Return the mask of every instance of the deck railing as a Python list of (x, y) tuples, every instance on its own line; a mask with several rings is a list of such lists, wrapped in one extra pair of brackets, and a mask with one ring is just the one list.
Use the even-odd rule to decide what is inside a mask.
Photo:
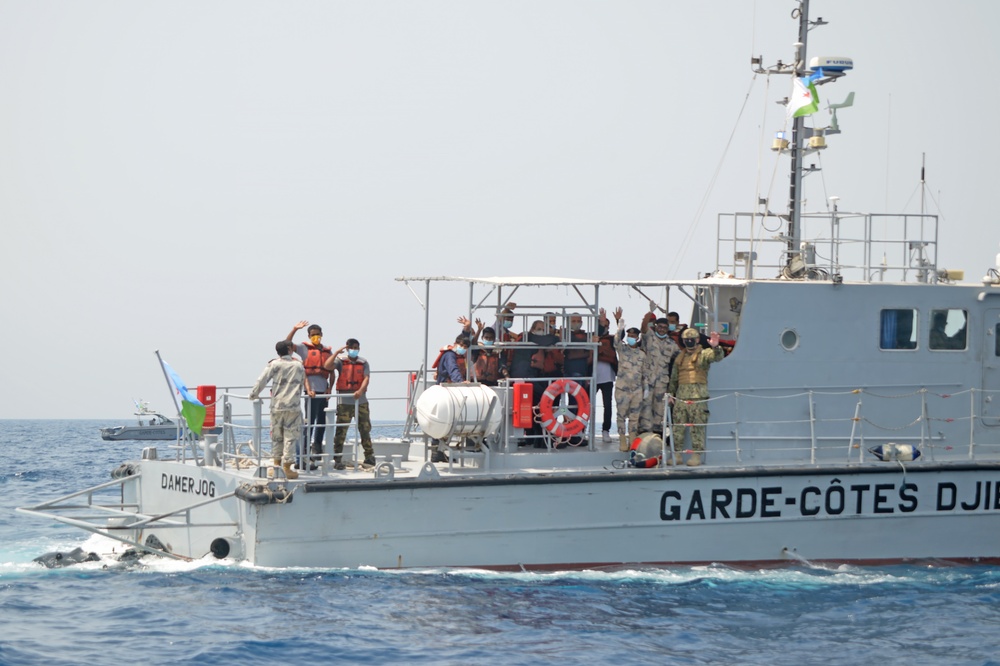
[(781, 232), (786, 221), (772, 214), (736, 213), (719, 215), (717, 221), (717, 268), (740, 278), (770, 278), (779, 276), (824, 280), (837, 278), (864, 282), (895, 281), (937, 282), (938, 217), (934, 215), (918, 214), (869, 214), (832, 211), (828, 213), (803, 214), (801, 218), (803, 243), (797, 257), (802, 263), (789, 262), (787, 239)]
[[(756, 460), (769, 462), (860, 462), (876, 459), (869, 449), (886, 444), (908, 444), (917, 448), (925, 460), (1000, 459), (1000, 418), (985, 412), (983, 408), (994, 400), (1000, 400), (1000, 392), (971, 388), (951, 393), (938, 393), (921, 387), (904, 393), (890, 393), (865, 389), (845, 391), (806, 391), (778, 395), (732, 391), (705, 400), (711, 413), (710, 421), (707, 426), (706, 448), (714, 461), (727, 460), (738, 464)], [(677, 436), (673, 445), (679, 450), (687, 446)], [(680, 434), (680, 424), (673, 424), (674, 432)]]

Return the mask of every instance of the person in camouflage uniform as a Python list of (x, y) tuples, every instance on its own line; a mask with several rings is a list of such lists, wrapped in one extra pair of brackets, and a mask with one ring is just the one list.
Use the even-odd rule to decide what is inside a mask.
[(655, 432), (663, 436), (664, 402), (669, 386), (672, 359), (679, 350), (678, 346), (669, 336), (668, 322), (666, 318), (656, 319), (651, 336), (648, 331), (642, 337), (642, 345), (646, 353), (643, 375), (649, 389), (648, 394), (644, 397), (639, 425), (639, 433)]
[[(261, 374), (252, 388), (249, 395), (250, 400), (257, 400), (264, 387), (271, 381), (270, 424), (272, 447), (272, 456), (275, 466), (282, 465), (286, 478), (291, 479), (298, 478), (298, 473), (291, 468), (295, 460), (297, 443), (301, 439), (303, 424), (303, 416), (301, 408), (301, 398), (305, 383), (305, 370), (302, 363), (291, 356), (293, 345), (289, 340), (281, 340), (274, 346), (280, 358), (271, 360)], [(273, 469), (268, 469), (268, 476), (273, 478)]]
[(623, 310), (619, 307), (613, 313), (619, 328), (614, 338), (614, 346), (617, 353), (618, 367), (615, 385), (615, 396), (617, 408), (617, 427), (620, 443), (620, 451), (624, 452), (629, 450), (630, 436), (638, 436), (643, 393), (646, 385), (643, 374), (645, 351), (639, 344), (639, 330), (633, 327), (624, 331)]
[(674, 361), (669, 384), (670, 401), (673, 406), (674, 445), (678, 450), (683, 448), (686, 434), (690, 430), (693, 453), (687, 461), (687, 466), (696, 466), (701, 464), (701, 453), (705, 450), (706, 426), (708, 419), (708, 409), (705, 401), (709, 396), (707, 384), (709, 365), (724, 358), (724, 351), (719, 345), (719, 336), (717, 332), (712, 332), (709, 338), (709, 348), (700, 347), (698, 330), (689, 327), (682, 334), (683, 348)]
[(334, 439), (334, 469), (341, 470), (346, 468), (342, 456), (349, 423), (357, 416), (356, 424), (364, 453), (363, 467), (367, 469), (375, 466), (376, 462), (371, 436), (371, 426), (369, 402), (366, 395), (370, 379), (370, 365), (364, 357), (360, 357), (360, 342), (354, 338), (349, 338), (343, 347), (326, 361), (324, 367), (336, 375), (337, 408), (336, 415), (336, 431)]

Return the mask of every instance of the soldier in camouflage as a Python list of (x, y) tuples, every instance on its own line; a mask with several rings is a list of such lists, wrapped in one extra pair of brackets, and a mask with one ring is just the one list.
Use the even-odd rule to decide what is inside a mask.
[(682, 334), (683, 348), (674, 361), (669, 386), (670, 399), (673, 409), (674, 444), (677, 449), (683, 449), (686, 433), (690, 431), (693, 454), (687, 460), (687, 466), (696, 466), (701, 464), (701, 453), (705, 450), (706, 426), (708, 419), (708, 409), (705, 401), (709, 398), (707, 383), (709, 365), (724, 358), (724, 351), (719, 345), (719, 336), (717, 332), (712, 332), (709, 338), (709, 348), (704, 348), (699, 345), (699, 334), (696, 328), (687, 328)]
[(620, 452), (628, 451), (630, 439), (638, 435), (643, 393), (646, 385), (643, 374), (646, 352), (639, 344), (639, 330), (633, 327), (624, 332), (623, 310), (619, 307), (613, 312), (618, 326), (618, 331), (614, 338), (614, 345), (618, 360), (618, 368), (615, 386), (615, 396), (617, 408), (617, 427), (620, 443)]
[(671, 363), (674, 356), (679, 350), (678, 345), (669, 337), (669, 325), (666, 317), (655, 320), (651, 335), (648, 331), (642, 337), (642, 344), (646, 354), (643, 375), (649, 389), (648, 394), (644, 397), (639, 426), (640, 433), (653, 432), (663, 435), (664, 401), (669, 387)]
[[(286, 478), (293, 479), (298, 478), (298, 473), (292, 469), (296, 454), (296, 448), (302, 434), (303, 418), (301, 407), (301, 398), (304, 388), (306, 375), (303, 364), (292, 356), (293, 343), (288, 340), (280, 340), (275, 347), (280, 357), (269, 362), (253, 386), (249, 395), (251, 400), (257, 400), (264, 387), (271, 381), (270, 423), (272, 446), (272, 455), (275, 466), (282, 465)], [(268, 476), (273, 478), (273, 469), (268, 469)]]

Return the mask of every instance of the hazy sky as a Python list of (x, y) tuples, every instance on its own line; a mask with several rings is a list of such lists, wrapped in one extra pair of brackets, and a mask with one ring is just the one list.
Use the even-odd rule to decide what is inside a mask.
[[(759, 193), (772, 192), (773, 209), (785, 210), (785, 159), (767, 149), (785, 117), (775, 101), (789, 94), (789, 77), (752, 77), (749, 58), (791, 61), (797, 30), (789, 0), (643, 1), (502, 1), (132, 2), (0, 1), (0, 295), (5, 376), (0, 391), (0, 418), (128, 418), (133, 397), (173, 411), (153, 350), (158, 349), (189, 384), (250, 385), (293, 323), (303, 318), (323, 324), (329, 344), (357, 336), (374, 369), (416, 368), (422, 358), (422, 311), (410, 291), (392, 279), (402, 275), (538, 275), (616, 279), (689, 278), (714, 268), (716, 213), (751, 209)], [(807, 179), (808, 210), (824, 210), (828, 196), (839, 195), (841, 211), (918, 213), (920, 155), (926, 153), (932, 208), (943, 216), (939, 263), (977, 281), (994, 262), (1000, 235), (993, 213), (1000, 131), (996, 128), (999, 3), (916, 0), (812, 0), (812, 15), (830, 23), (810, 33), (809, 55), (853, 56), (856, 68), (846, 79), (819, 89), (823, 105), (816, 122), (829, 122), (825, 104), (856, 92), (854, 108), (837, 113), (844, 134), (829, 139), (820, 174)], [(454, 301), (435, 300), (441, 344), (453, 337), (466, 292), (453, 290)], [(638, 318), (646, 304), (622, 291), (619, 304)]]

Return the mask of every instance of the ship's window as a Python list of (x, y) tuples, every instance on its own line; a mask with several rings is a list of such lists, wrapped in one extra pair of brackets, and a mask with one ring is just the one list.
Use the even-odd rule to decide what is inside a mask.
[(931, 311), (931, 327), (929, 337), (929, 349), (934, 350), (963, 350), (967, 348), (967, 312), (962, 309), (939, 309)]
[(799, 339), (797, 333), (791, 329), (785, 329), (782, 333), (780, 339), (781, 344), (784, 349), (790, 351), (798, 347)]
[(915, 350), (917, 345), (916, 338), (917, 330), (914, 324), (917, 320), (917, 311), (912, 309), (885, 309), (881, 311), (880, 334), (880, 348), (887, 350)]
[(995, 355), (1000, 357), (1000, 324), (997, 324), (995, 328), (995, 336), (994, 334), (995, 342)]

